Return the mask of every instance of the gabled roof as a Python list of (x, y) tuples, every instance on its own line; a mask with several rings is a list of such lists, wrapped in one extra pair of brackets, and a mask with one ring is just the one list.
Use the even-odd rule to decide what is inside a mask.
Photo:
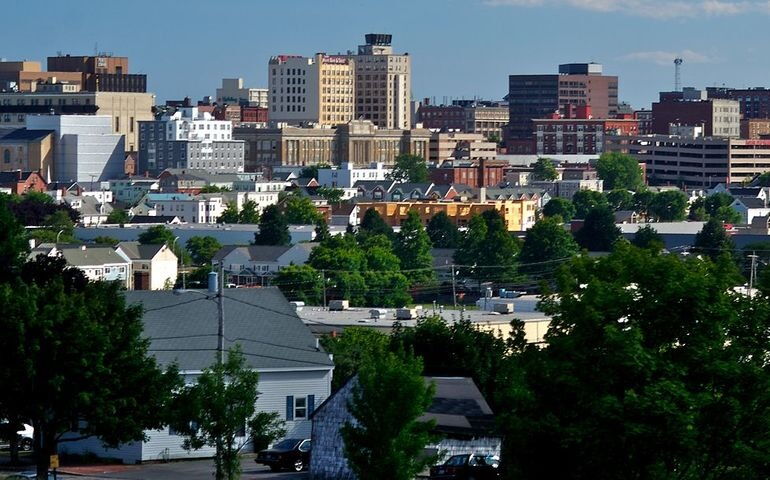
[(757, 197), (762, 191), (762, 187), (732, 187), (727, 189), (727, 192), (734, 197)]
[(764, 200), (760, 198), (753, 196), (737, 196), (734, 201), (739, 202), (746, 206), (747, 208), (756, 209), (763, 209), (768, 207)]
[[(256, 369), (332, 369), (333, 363), (322, 349), (316, 349), (315, 337), (299, 318), (293, 308), (277, 288), (269, 287), (257, 289), (224, 289), (225, 350), (239, 343), (249, 366)], [(164, 367), (176, 362), (181, 371), (199, 371), (212, 365), (216, 358), (218, 322), (218, 306), (215, 297), (205, 291), (186, 292), (160, 291), (127, 291), (126, 299), (127, 304), (141, 304), (144, 309), (144, 334), (151, 342), (149, 350)]]
[(223, 259), (234, 251), (238, 250), (253, 262), (277, 262), (285, 253), (294, 248), (299, 248), (311, 251), (319, 243), (308, 242), (305, 242), (290, 246), (253, 245), (246, 246), (232, 245), (223, 246), (214, 256), (212, 260), (219, 261)]
[(393, 186), (391, 192), (398, 190), (402, 192), (412, 192), (416, 190), (420, 192), (424, 195), (428, 193), (432, 188), (434, 184), (430, 182), (418, 183), (413, 183), (408, 182), (404, 183), (399, 183)]
[(145, 245), (135, 241), (127, 241), (125, 242), (121, 242), (116, 246), (120, 248), (127, 257), (133, 260), (151, 260), (166, 246), (163, 244)]
[(353, 188), (357, 188), (363, 190), (367, 192), (371, 191), (376, 188), (379, 187), (388, 192), (394, 186), (396, 182), (392, 180), (358, 180), (353, 184)]
[(107, 246), (90, 246), (66, 245), (64, 246), (57, 246), (61, 254), (68, 264), (76, 267), (91, 266), (109, 264), (123, 264), (128, 262), (111, 247)]

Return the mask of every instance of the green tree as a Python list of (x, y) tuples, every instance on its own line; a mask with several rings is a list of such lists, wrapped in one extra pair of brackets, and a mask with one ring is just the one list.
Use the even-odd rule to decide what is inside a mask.
[(240, 222), (240, 218), (236, 202), (229, 202), (224, 210), (217, 220), (217, 223), (224, 224), (236, 224)]
[(631, 155), (615, 152), (601, 154), (596, 164), (597, 175), (604, 181), (604, 188), (608, 190), (622, 189), (636, 191), (643, 188), (642, 171), (637, 160)]
[(557, 180), (559, 176), (553, 162), (549, 158), (540, 157), (533, 166), (533, 170), (532, 175), (534, 180), (539, 181), (550, 181)]
[(301, 301), (308, 305), (322, 305), (323, 301), (323, 281), (321, 273), (310, 265), (290, 265), (278, 271), (272, 280), (271, 284), (278, 287), (281, 291), (289, 300), (296, 301)]
[(460, 240), (460, 233), (458, 229), (445, 212), (441, 211), (431, 218), (427, 226), (426, 230), (434, 248), (457, 248)]
[(566, 231), (560, 217), (547, 217), (536, 222), (534, 226), (527, 231), (523, 246), (518, 259), (522, 264), (520, 268), (522, 272), (533, 273), (546, 270), (551, 271), (556, 265), (543, 265), (543, 263), (554, 262), (571, 257), (577, 254), (579, 249), (570, 232)]
[(390, 338), (380, 331), (366, 327), (348, 327), (343, 330), (342, 334), (333, 336), (329, 335), (322, 336), (320, 340), (321, 344), (326, 351), (334, 356), (334, 375), (332, 381), (332, 390), (336, 391), (358, 372), (362, 365), (370, 364), (375, 358), (383, 356), (389, 351)]
[(393, 230), (375, 209), (370, 207), (365, 211), (364, 216), (359, 227), (359, 233), (374, 235), (383, 234), (392, 238), (393, 234)]
[(589, 212), (595, 208), (600, 207), (609, 207), (607, 197), (601, 192), (590, 190), (580, 190), (575, 193), (572, 199), (572, 202), (575, 208), (575, 218), (585, 219)]
[(766, 187), (770, 186), (770, 172), (767, 172), (763, 173), (757, 177), (757, 182), (759, 186)]
[(29, 249), (26, 232), (22, 225), (18, 222), (6, 205), (5, 203), (0, 202), (0, 282), (9, 280), (15, 278), (26, 259)]
[(649, 214), (654, 217), (657, 221), (666, 222), (681, 221), (685, 219), (686, 215), (686, 211), (688, 204), (688, 198), (684, 193), (678, 190), (662, 191), (655, 195), (649, 207)]
[(120, 242), (121, 241), (117, 239), (112, 237), (106, 236), (98, 236), (93, 239), (93, 243), (99, 245), (117, 246)]
[(564, 222), (569, 222), (575, 215), (575, 208), (572, 201), (559, 197), (555, 197), (550, 199), (544, 207), (542, 212), (544, 217), (551, 217), (558, 216), (562, 218)]
[(388, 178), (399, 182), (422, 183), (428, 181), (428, 170), (426, 162), (421, 156), (409, 154), (401, 154), (396, 157), (394, 166)]
[(734, 200), (732, 196), (726, 193), (719, 192), (705, 197), (701, 197), (695, 200), (690, 207), (689, 215), (689, 219), (697, 221), (707, 221), (712, 218), (714, 218), (724, 223), (739, 223), (741, 220), (741, 215), (730, 206)]
[(323, 169), (330, 168), (330, 165), (326, 164), (316, 164), (318, 165), (313, 165), (303, 168), (300, 172), (300, 178), (311, 178), (318, 179), (318, 170)]
[(656, 194), (650, 190), (644, 189), (645, 190), (640, 190), (635, 193), (633, 201), (635, 211), (642, 216), (647, 217), (650, 215), (650, 210), (656, 196)]
[(219, 241), (215, 238), (211, 236), (194, 236), (187, 240), (185, 245), (190, 254), (193, 264), (198, 265), (211, 264), (213, 257), (222, 247)]
[(320, 214), (309, 197), (292, 195), (287, 197), (284, 203), (284, 215), (288, 224), (293, 225), (310, 225), (315, 224)]
[(176, 241), (177, 237), (175, 237), (173, 231), (162, 225), (157, 225), (149, 228), (143, 232), (138, 237), (138, 243), (145, 245), (155, 245), (164, 244), (170, 248), (178, 258), (180, 258), (183, 264), (190, 263), (190, 254)]
[[(259, 373), (248, 366), (239, 345), (228, 351), (227, 359), (222, 363), (218, 362), (204, 370), (198, 377), (195, 384), (184, 388), (177, 396), (175, 403), (176, 417), (172, 425), (186, 437), (183, 444), (186, 449), (199, 449), (207, 446), (215, 448), (214, 465), (215, 463), (215, 480), (231, 480), (241, 478), (240, 450), (252, 435), (258, 434), (261, 438), (268, 437), (268, 441), (283, 437), (286, 432), (276, 412), (261, 416), (256, 413), (256, 402), (259, 394), (257, 390)], [(247, 425), (246, 436), (241, 435), (244, 425)]]
[(581, 247), (591, 251), (611, 251), (614, 245), (621, 237), (621, 230), (616, 226), (613, 212), (607, 206), (601, 206), (591, 210), (586, 217), (582, 228), (575, 233), (575, 239)]
[(466, 230), (463, 234), (460, 244), (453, 257), (456, 264), (463, 266), (460, 271), (462, 276), (473, 278), (481, 283), (489, 271), (478, 267), (483, 265), (480, 261), (480, 253), (485, 247), (485, 243), (488, 231), (487, 225), (484, 219), (478, 215), (474, 215), (469, 222)]
[(230, 190), (229, 188), (225, 187), (221, 187), (214, 185), (206, 185), (200, 189), (199, 193), (203, 194), (210, 193), (218, 193), (229, 192)]
[(119, 208), (114, 208), (110, 213), (107, 218), (106, 223), (111, 224), (126, 224), (129, 220), (129, 216), (127, 211), (123, 209)]
[(344, 192), (342, 189), (334, 188), (320, 187), (316, 189), (316, 194), (323, 198), (331, 204), (339, 204), (342, 200), (344, 196)]
[(314, 241), (321, 242), (329, 238), (331, 235), (328, 224), (327, 223), (323, 216), (319, 216), (316, 222), (315, 232), (315, 236)]
[(691, 203), (688, 216), (688, 220), (699, 221), (708, 221), (708, 214), (705, 208), (705, 197), (700, 197)]
[(284, 216), (276, 205), (270, 205), (265, 208), (261, 216), (259, 224), (259, 232), (255, 233), (255, 239), (254, 244), (259, 245), (289, 245), (291, 242), (291, 237), (289, 231), (288, 224)]
[(651, 251), (660, 252), (666, 247), (663, 239), (659, 233), (650, 225), (646, 225), (638, 229), (630, 243), (639, 248), (653, 250)]
[(712, 218), (704, 225), (702, 230), (696, 234), (691, 253), (704, 255), (716, 261), (720, 256), (725, 255), (732, 257), (734, 255), (735, 247), (733, 240), (726, 231), (722, 222), (715, 218)]
[[(142, 336), (141, 306), (127, 306), (117, 284), (110, 282), (89, 282), (79, 270), (67, 267), (64, 259), (41, 256), (26, 265), (22, 277), (0, 286), (0, 327), (3, 333), (0, 338), (0, 411), (12, 418), (29, 420), (35, 430), (34, 448), (37, 454), (37, 478), (47, 479), (50, 455), (57, 453), (57, 444), (83, 437), (97, 436), (106, 445), (114, 447), (121, 443), (145, 440), (145, 430), (162, 428), (173, 389), (180, 387), (181, 381), (175, 367), (163, 372), (149, 353), (149, 340)], [(75, 435), (63, 437), (74, 428)]]
[(427, 285), (435, 283), (436, 277), (433, 268), (433, 258), (431, 254), (431, 241), (416, 211), (410, 210), (397, 235), (394, 242), (394, 252), (399, 257), (402, 269), (411, 285)]
[(255, 201), (251, 200), (247, 200), (243, 205), (241, 210), (238, 214), (238, 223), (245, 224), (258, 224), (260, 217), (257, 205)]
[(634, 207), (634, 194), (627, 190), (621, 189), (617, 189), (609, 192), (606, 195), (609, 206), (615, 211), (626, 210), (632, 210)]
[(691, 258), (687, 260), (621, 245), (611, 256), (597, 260), (580, 257), (559, 276), (558, 291), (540, 306), (552, 318), (546, 348), (531, 346), (512, 356), (505, 373), (499, 376), (499, 399), (509, 407), (498, 415), (506, 441), (503, 454), (509, 468), (508, 478), (585, 478), (708, 479), (766, 478), (770, 446), (765, 440), (770, 423), (770, 372), (763, 357), (770, 346), (763, 332), (769, 327), (768, 302), (734, 295), (731, 288), (738, 280), (731, 262), (714, 263)]
[(520, 246), (517, 240), (508, 232), (502, 217), (497, 210), (487, 210), (481, 214), (486, 224), (486, 235), (478, 253), (478, 265), (485, 267), (478, 270), (484, 273), (485, 280), (506, 283), (514, 282), (518, 279), (517, 262)]
[(418, 420), (432, 403), (435, 387), (426, 384), (422, 376), (422, 363), (420, 359), (412, 356), (389, 353), (375, 358), (360, 367), (356, 383), (352, 386), (352, 397), (348, 404), (348, 410), (357, 423), (347, 422), (341, 429), (345, 455), (351, 468), (358, 478), (376, 480), (411, 480), (433, 462), (437, 457), (424, 455), (424, 447), (436, 438), (431, 434), (435, 422), (422, 422)]

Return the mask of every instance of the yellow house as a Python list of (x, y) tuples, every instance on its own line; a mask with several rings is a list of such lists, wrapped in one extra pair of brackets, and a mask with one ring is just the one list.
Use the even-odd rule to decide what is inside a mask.
[(359, 203), (359, 223), (369, 208), (374, 209), (391, 226), (400, 226), (407, 217), (409, 210), (415, 210), (423, 223), (427, 225), (431, 218), (440, 212), (444, 212), (458, 227), (466, 227), (473, 215), (479, 215), (488, 210), (497, 210), (504, 220), (507, 230), (513, 232), (526, 230), (533, 226), (535, 222), (536, 200), (523, 199), (509, 200), (511, 199), (482, 202), (441, 202), (419, 201), (391, 202), (367, 202)]

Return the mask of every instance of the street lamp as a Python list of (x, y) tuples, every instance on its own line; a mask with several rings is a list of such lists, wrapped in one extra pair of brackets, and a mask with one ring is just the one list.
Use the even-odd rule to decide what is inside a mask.
[[(181, 266), (180, 269), (181, 271), (183, 284), (182, 287), (183, 290), (186, 289), (186, 274), (184, 270), (183, 254), (180, 250), (179, 258), (179, 262)], [(172, 243), (172, 252), (176, 247), (177, 241), (179, 240), (179, 236), (175, 236), (174, 240)]]
[(58, 244), (59, 242), (60, 236), (64, 231), (64, 229), (60, 229), (62, 230), (59, 230), (56, 236), (56, 242), (54, 243)]

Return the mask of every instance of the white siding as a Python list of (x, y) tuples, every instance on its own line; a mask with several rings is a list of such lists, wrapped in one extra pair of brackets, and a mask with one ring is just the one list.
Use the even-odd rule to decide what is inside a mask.
[(63, 454), (94, 454), (102, 458), (112, 458), (121, 460), (124, 464), (133, 464), (142, 461), (142, 444), (139, 442), (135, 442), (121, 445), (118, 449), (110, 449), (104, 448), (102, 441), (96, 437), (91, 437), (86, 439), (73, 442), (64, 442), (59, 444), (58, 453)]

